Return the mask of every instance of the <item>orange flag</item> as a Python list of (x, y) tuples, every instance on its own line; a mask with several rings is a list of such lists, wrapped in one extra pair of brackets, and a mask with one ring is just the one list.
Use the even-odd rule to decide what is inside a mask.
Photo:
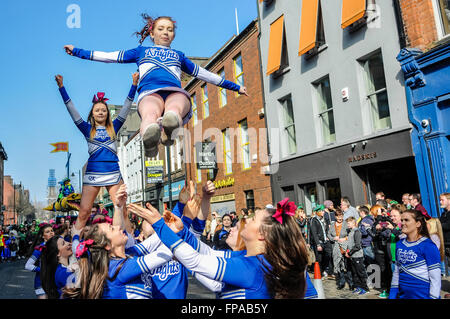
[(68, 152), (68, 142), (60, 142), (56, 143), (50, 143), (51, 145), (55, 147), (55, 149), (51, 151), (51, 153), (58, 152)]

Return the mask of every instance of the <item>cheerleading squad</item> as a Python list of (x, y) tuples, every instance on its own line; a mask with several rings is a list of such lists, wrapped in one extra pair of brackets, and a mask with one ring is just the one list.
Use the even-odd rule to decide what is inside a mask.
[[(111, 52), (91, 51), (65, 44), (64, 49), (68, 54), (79, 58), (109, 63), (136, 63), (140, 72), (133, 74), (132, 85), (123, 107), (114, 122), (111, 117), (104, 92), (95, 94), (87, 121), (80, 116), (68, 94), (61, 75), (55, 76), (63, 101), (74, 123), (87, 140), (89, 157), (84, 179), (79, 214), (69, 233), (56, 234), (51, 224), (40, 225), (33, 252), (27, 263), (26, 269), (36, 272), (35, 286), (37, 298), (107, 299), (186, 299), (189, 273), (221, 299), (318, 298), (307, 271), (310, 256), (307, 244), (295, 216), (296, 206), (286, 198), (275, 206), (255, 208), (252, 216), (241, 218), (228, 227), (227, 246), (209, 245), (199, 239), (205, 232), (206, 220), (210, 219), (210, 200), (215, 191), (214, 185), (210, 180), (203, 186), (201, 194), (196, 194), (193, 181), (182, 189), (179, 200), (172, 211), (160, 212), (148, 203), (143, 207), (133, 204), (126, 205), (127, 194), (118, 163), (116, 137), (126, 118), (135, 95), (138, 91), (138, 113), (141, 118), (140, 132), (147, 158), (157, 156), (158, 144), (171, 145), (177, 129), (188, 122), (193, 114), (189, 94), (181, 88), (181, 71), (207, 82), (247, 95), (246, 88), (226, 80), (194, 64), (182, 52), (169, 48), (175, 36), (176, 22), (170, 17), (152, 18), (144, 14), (145, 26), (137, 34), (140, 38), (140, 45), (135, 49)], [(430, 242), (423, 232), (423, 224), (412, 210), (402, 213), (402, 225), (407, 225), (408, 235), (397, 247), (402, 247), (395, 270), (391, 293), (399, 298), (420, 297), (436, 298), (435, 271), (439, 265), (439, 253), (428, 255), (422, 247)], [(106, 187), (114, 204), (114, 218), (90, 215), (95, 199), (101, 187)], [(140, 219), (141, 234), (136, 238), (130, 214)], [(154, 42), (151, 47), (143, 47), (142, 43), (148, 36)], [(410, 293), (412, 286), (417, 290), (415, 295)], [(317, 252), (324, 250), (316, 245)]]

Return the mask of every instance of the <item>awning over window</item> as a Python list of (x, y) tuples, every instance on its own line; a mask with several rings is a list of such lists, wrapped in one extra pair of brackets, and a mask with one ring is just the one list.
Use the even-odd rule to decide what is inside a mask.
[(299, 57), (315, 47), (316, 43), (317, 33), (316, 35), (317, 30), (318, 14), (319, 0), (302, 0), (301, 23), (300, 36), (299, 53)]
[(267, 75), (271, 74), (279, 69), (281, 65), (282, 45), (283, 38), (284, 14), (270, 25), (270, 33), (269, 48), (267, 68)]
[(366, 0), (343, 0), (342, 11), (342, 16), (341, 25), (342, 29), (344, 29), (360, 19), (364, 17), (366, 10)]

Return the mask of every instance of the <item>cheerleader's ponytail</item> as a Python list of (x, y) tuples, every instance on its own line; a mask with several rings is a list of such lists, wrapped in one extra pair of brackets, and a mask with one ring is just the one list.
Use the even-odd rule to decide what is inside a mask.
[(171, 21), (173, 25), (174, 30), (175, 32), (176, 25), (176, 21), (171, 18), (172, 17), (166, 16), (161, 16), (154, 19), (152, 17), (145, 13), (141, 14), (141, 16), (143, 19), (145, 23), (144, 27), (138, 32), (133, 33), (138, 37), (140, 37), (139, 43), (142, 44), (146, 38), (150, 35), (156, 24), (159, 20), (164, 19)]

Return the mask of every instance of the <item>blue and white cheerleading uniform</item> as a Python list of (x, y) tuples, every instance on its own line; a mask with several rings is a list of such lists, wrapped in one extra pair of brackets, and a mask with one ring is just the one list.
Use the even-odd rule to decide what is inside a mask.
[(35, 275), (34, 286), (35, 292), (37, 296), (41, 296), (46, 294), (43, 288), (42, 289), (42, 285), (40, 277), (40, 258), (42, 253), (41, 252), (42, 247), (45, 246), (45, 242), (35, 248), (32, 254), (25, 264), (25, 269), (36, 273)]
[(391, 288), (389, 298), (392, 299), (440, 299), (441, 281), (440, 258), (440, 253), (433, 241), (426, 237), (423, 237), (414, 242), (408, 242), (406, 238), (397, 242), (396, 251), (396, 262), (392, 280)]
[(58, 292), (61, 297), (62, 293), (62, 290), (67, 284), (72, 283), (70, 284), (75, 284), (76, 280), (76, 273), (69, 270), (69, 268), (59, 263), (55, 272), (55, 282), (57, 289)]
[[(199, 79), (226, 89), (235, 91), (239, 91), (240, 86), (204, 69), (195, 64), (187, 58), (183, 52), (159, 45), (155, 45), (150, 47), (139, 46), (133, 49), (110, 52), (93, 51), (74, 48), (72, 52), (74, 56), (84, 59), (108, 63), (136, 63), (139, 69), (140, 79), (138, 89), (139, 94), (137, 103), (139, 104), (143, 97), (158, 92), (180, 92), (186, 95), (190, 102), (190, 94), (181, 88), (181, 73), (184, 72)], [(192, 108), (183, 119), (183, 124), (186, 124), (192, 116)]]
[[(243, 295), (235, 292), (235, 288), (224, 283), (209, 278), (196, 272), (192, 272), (193, 277), (197, 279), (208, 289), (216, 293), (217, 298), (222, 299), (243, 299)], [(246, 250), (241, 251), (221, 250), (215, 250), (201, 241), (195, 236), (186, 235), (184, 240), (192, 247), (201, 254), (206, 255), (212, 255), (226, 259), (241, 256), (245, 256), (247, 252)], [(318, 294), (307, 272), (305, 270), (306, 288), (304, 299), (318, 299)]]
[[(221, 257), (200, 254), (170, 229), (165, 223), (163, 219), (153, 224), (154, 230), (161, 240), (172, 252), (177, 259), (187, 268), (208, 278), (225, 283), (225, 287), (222, 291), (227, 297), (251, 299), (268, 299), (271, 297), (268, 291), (264, 278), (263, 264), (268, 264), (263, 255), (253, 256), (239, 256), (227, 259)], [(242, 276), (243, 272), (247, 276)]]
[[(96, 126), (96, 134), (93, 139), (89, 138), (92, 126), (81, 118), (72, 101), (68, 95), (64, 87), (59, 90), (67, 109), (75, 124), (85, 137), (88, 144), (89, 159), (83, 179), (83, 185), (96, 186), (105, 186), (118, 184), (122, 178), (118, 161), (116, 139), (111, 139), (107, 132), (105, 127), (101, 126)], [(120, 112), (117, 117), (113, 122), (114, 131), (117, 134), (125, 121), (135, 96), (136, 86), (132, 85), (128, 95)]]
[[(104, 289), (102, 299), (152, 299), (152, 282), (150, 272), (154, 269), (168, 262), (173, 256), (167, 248), (161, 245), (157, 250), (149, 254), (139, 257), (129, 257), (125, 259), (121, 258), (111, 258), (110, 260), (108, 274), (112, 280), (106, 280), (106, 284)], [(123, 265), (115, 279), (113, 277), (117, 269), (122, 263)]]

